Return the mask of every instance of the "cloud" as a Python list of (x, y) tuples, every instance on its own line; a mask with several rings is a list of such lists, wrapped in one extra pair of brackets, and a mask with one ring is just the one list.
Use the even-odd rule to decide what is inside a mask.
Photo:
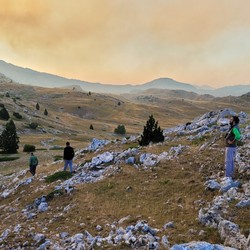
[[(18, 4), (13, 0), (0, 0), (1, 7), (0, 12), (0, 44), (7, 44), (12, 51), (11, 55), (16, 54), (17, 62), (12, 62), (39, 70), (85, 80), (114, 83), (121, 82), (142, 82), (164, 76), (173, 77), (179, 80), (198, 83), (196, 82), (208, 79), (210, 84), (217, 81), (223, 83), (227, 79), (223, 67), (229, 67), (245, 74), (242, 70), (246, 66), (241, 66), (242, 52), (240, 41), (249, 36), (250, 15), (248, 13), (250, 2), (246, 0), (239, 1), (229, 0), (212, 0), (208, 1), (192, 0), (187, 1), (183, 0), (114, 0), (110, 1), (94, 0), (89, 1), (85, 0), (62, 1), (56, 0), (19, 0)], [(240, 39), (236, 42), (233, 35), (237, 33)], [(218, 73), (211, 77), (211, 72), (217, 69)], [(249, 58), (248, 53), (245, 50), (245, 57)], [(239, 80), (239, 72), (234, 80)], [(248, 50), (246, 43), (243, 49)], [(2, 56), (8, 59), (7, 53)], [(249, 77), (248, 73), (243, 77)], [(235, 41), (231, 43), (227, 41)]]

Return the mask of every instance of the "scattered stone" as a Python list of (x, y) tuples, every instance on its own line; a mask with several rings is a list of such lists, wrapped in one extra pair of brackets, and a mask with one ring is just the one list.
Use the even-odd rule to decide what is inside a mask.
[(88, 147), (87, 149), (90, 151), (96, 151), (96, 150), (101, 148), (105, 145), (109, 144), (111, 142), (107, 140), (101, 140), (94, 138), (93, 138), (92, 142)]
[(221, 185), (220, 191), (222, 192), (226, 192), (231, 188), (235, 187), (239, 187), (240, 186), (240, 182), (236, 180), (237, 181), (233, 181), (233, 179), (229, 177), (225, 177), (221, 180), (223, 181), (219, 184)]
[(204, 185), (205, 185), (205, 190), (210, 190), (214, 191), (212, 190), (217, 190), (221, 189), (221, 185), (217, 182), (214, 180), (209, 180), (207, 181), (206, 181)]
[(174, 225), (174, 221), (173, 223), (172, 221), (167, 223), (162, 227), (165, 229), (170, 228), (174, 228), (175, 226)]
[(224, 245), (212, 244), (211, 244), (207, 242), (201, 242), (193, 241), (193, 242), (182, 244), (177, 244), (170, 248), (170, 250), (236, 250), (238, 249), (222, 246)]

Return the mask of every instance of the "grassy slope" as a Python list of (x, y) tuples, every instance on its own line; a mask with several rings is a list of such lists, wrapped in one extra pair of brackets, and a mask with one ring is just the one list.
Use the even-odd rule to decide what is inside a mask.
[[(130, 214), (130, 219), (124, 222), (122, 226), (135, 223), (137, 220), (146, 219), (151, 226), (161, 229), (166, 222), (174, 221), (175, 228), (163, 230), (158, 235), (166, 234), (172, 244), (194, 240), (206, 240), (212, 243), (221, 243), (217, 232), (212, 229), (203, 227), (196, 221), (200, 204), (193, 202), (199, 200), (206, 202), (212, 201), (214, 193), (204, 191), (204, 178), (212, 173), (223, 173), (224, 154), (222, 141), (219, 140), (215, 159), (213, 150), (200, 153), (196, 144), (190, 144), (191, 148), (175, 160), (162, 162), (149, 171), (138, 170), (126, 165), (122, 166), (119, 174), (111, 176), (98, 183), (78, 185), (73, 195), (64, 195), (53, 199), (49, 204), (50, 208), (49, 212), (38, 214), (37, 218), (29, 221), (29, 227), (34, 227), (37, 232), (46, 227), (45, 233), (52, 238), (60, 231), (66, 231), (73, 235), (85, 229), (96, 235), (95, 227), (98, 223), (105, 229), (100, 233), (105, 236), (110, 229), (107, 225)], [(31, 143), (41, 148), (40, 140), (56, 139), (50, 144), (64, 146), (65, 140), (70, 140), (76, 148), (84, 148), (93, 137), (111, 139), (115, 138), (113, 131), (117, 124), (124, 124), (129, 134), (141, 133), (149, 114), (153, 113), (162, 128), (170, 127), (191, 120), (195, 117), (208, 111), (229, 106), (238, 111), (243, 110), (249, 112), (248, 108), (241, 103), (229, 105), (226, 100), (216, 102), (184, 101), (175, 100), (162, 105), (135, 104), (118, 97), (102, 95), (93, 93), (90, 97), (83, 93), (62, 90), (44, 89), (37, 91), (19, 101), (23, 105), (30, 110), (34, 110), (37, 100), (41, 107), (41, 111), (37, 111), (39, 125), (47, 128), (54, 128), (64, 132), (56, 135), (33, 132), (28, 134), (20, 134), (21, 144)], [(36, 198), (49, 193), (54, 190), (55, 183), (47, 184), (39, 178), (28, 186), (20, 187), (15, 195), (1, 201), (0, 205), (15, 204), (18, 212), (12, 212), (7, 218), (5, 212), (1, 214), (0, 232), (11, 225), (26, 224), (26, 219), (22, 215), (21, 210), (28, 204), (32, 203)], [(40, 160), (40, 165), (38, 169), (38, 178), (62, 169), (62, 163), (52, 164), (53, 155), (58, 155), (62, 152), (48, 150), (36, 152)], [(28, 155), (19, 151), (20, 160), (0, 164), (1, 173), (6, 174), (18, 170), (27, 168)], [(246, 218), (250, 212), (246, 208), (236, 212), (232, 207), (230, 213), (245, 231), (249, 225), (241, 218)], [(181, 140), (160, 146), (154, 146), (143, 150), (159, 154), (164, 151), (168, 151), (171, 146), (191, 143)], [(75, 162), (79, 164), (92, 158), (95, 154), (85, 155)], [(0, 101), (6, 103), (6, 107), (11, 109), (13, 105), (12, 100), (4, 97)], [(28, 120), (16, 122), (18, 129), (23, 131)], [(117, 145), (110, 144), (104, 150), (117, 150)], [(62, 213), (63, 208), (68, 205), (74, 206), (66, 213)], [(43, 112), (46, 107), (49, 112), (49, 117), (44, 117)], [(20, 235), (20, 242), (25, 242), (27, 235)], [(198, 236), (199, 230), (205, 230), (205, 235)], [(94, 126), (95, 130), (89, 130), (90, 123)], [(117, 105), (117, 99), (122, 101), (121, 106)], [(197, 230), (192, 233), (187, 230), (191, 228)], [(201, 165), (204, 165), (203, 170), (199, 171)], [(132, 145), (120, 145), (124, 148)], [(127, 191), (127, 187), (132, 187), (131, 191)], [(25, 176), (30, 177), (29, 172)]]

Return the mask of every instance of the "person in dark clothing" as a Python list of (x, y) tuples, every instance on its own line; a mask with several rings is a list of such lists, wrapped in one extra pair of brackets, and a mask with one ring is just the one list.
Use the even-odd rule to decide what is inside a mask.
[(240, 140), (241, 136), (240, 131), (238, 126), (239, 120), (240, 119), (236, 116), (232, 116), (230, 119), (230, 127), (225, 137), (226, 139), (226, 143), (225, 162), (225, 176), (233, 178), (234, 174), (234, 159), (236, 152), (237, 141)]
[(69, 165), (70, 172), (73, 173), (73, 159), (75, 154), (73, 148), (71, 147), (69, 141), (68, 143), (67, 141), (66, 146), (64, 149), (63, 160), (64, 158), (64, 170), (65, 172), (67, 168)]
[(32, 151), (29, 161), (30, 173), (34, 176), (36, 172), (36, 168), (38, 164), (38, 159), (33, 153)]

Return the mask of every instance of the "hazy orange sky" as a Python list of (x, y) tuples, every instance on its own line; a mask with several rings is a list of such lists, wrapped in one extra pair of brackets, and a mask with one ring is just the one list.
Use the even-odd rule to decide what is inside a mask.
[(0, 0), (0, 59), (19, 66), (26, 67), (39, 71), (92, 82), (120, 84), (128, 83), (135, 84), (144, 83), (157, 78), (164, 77), (172, 78), (178, 81), (200, 85), (207, 84), (216, 87), (239, 84), (250, 84), (250, 0), (70, 0)]

